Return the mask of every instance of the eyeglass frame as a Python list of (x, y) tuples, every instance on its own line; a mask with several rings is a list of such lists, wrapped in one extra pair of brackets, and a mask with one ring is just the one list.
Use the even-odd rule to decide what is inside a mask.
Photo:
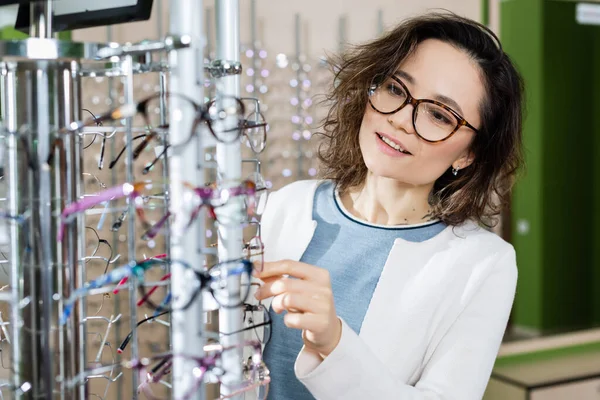
[[(211, 218), (221, 224), (222, 218), (220, 222), (215, 209), (227, 204), (228, 199), (234, 197), (246, 197), (250, 198), (256, 194), (256, 185), (253, 181), (247, 180), (243, 180), (239, 185), (228, 188), (219, 188), (215, 183), (204, 186), (194, 187), (190, 184), (184, 183), (185, 187), (193, 191), (200, 201), (194, 208), (190, 215), (190, 219), (185, 228), (189, 229), (196, 220), (203, 207), (207, 207), (207, 209)], [(149, 240), (155, 238), (166, 223), (169, 218), (173, 215), (169, 210), (154, 224), (148, 226), (141, 238), (143, 240)], [(249, 217), (255, 214), (251, 207), (247, 207), (246, 213)], [(227, 194), (225, 202), (216, 202), (216, 200), (222, 200), (224, 192)], [(215, 193), (220, 195), (220, 198), (215, 197)], [(233, 226), (239, 225), (235, 222)]]
[[(393, 111), (383, 112), (377, 109), (371, 100), (371, 98), (375, 91), (380, 88), (384, 81), (378, 84), (371, 83), (368, 89), (368, 101), (373, 110), (383, 115), (389, 115), (394, 114), (403, 109), (408, 104), (413, 105), (412, 120), (413, 128), (418, 137), (429, 143), (437, 143), (445, 141), (455, 134), (461, 127), (465, 126), (471, 129), (476, 133), (481, 132), (471, 124), (457, 112), (448, 106), (438, 101), (429, 99), (418, 99), (413, 97), (404, 83), (396, 76), (392, 75), (390, 78), (399, 83), (406, 93), (406, 98), (402, 104)], [(451, 133), (443, 139), (435, 140), (431, 140), (427, 139), (420, 134), (416, 128), (417, 108), (421, 103), (430, 103), (441, 107), (452, 114), (457, 119), (457, 124)]]
[[(178, 263), (192, 272), (197, 283), (198, 287), (186, 301), (183, 306), (175, 308), (168, 308), (164, 302), (158, 305), (151, 300), (147, 294), (148, 293), (143, 285), (138, 286), (140, 297), (145, 299), (144, 303), (152, 310), (161, 312), (182, 311), (188, 309), (194, 302), (200, 293), (204, 291), (208, 291), (221, 308), (232, 309), (237, 308), (245, 303), (250, 293), (250, 288), (239, 301), (231, 304), (225, 304), (220, 301), (215, 294), (215, 290), (211, 285), (217, 279), (224, 279), (221, 277), (217, 278), (211, 273), (212, 269), (216, 270), (220, 267), (224, 267), (228, 265), (235, 265), (231, 269), (226, 271), (225, 279), (231, 276), (247, 276), (250, 280), (254, 267), (254, 263), (248, 259), (242, 258), (237, 258), (228, 260), (220, 261), (200, 271), (191, 267), (190, 265), (182, 261), (176, 260), (164, 259), (168, 263)], [(171, 292), (169, 290), (168, 297)]]
[[(65, 325), (70, 317), (75, 306), (76, 301), (83, 297), (88, 296), (92, 290), (101, 288), (113, 283), (122, 282), (124, 278), (134, 276), (143, 281), (144, 273), (151, 268), (157, 266), (165, 266), (169, 263), (177, 261), (164, 258), (151, 258), (129, 263), (113, 269), (106, 274), (99, 276), (73, 291), (69, 297), (64, 299), (63, 304), (62, 314), (59, 320), (59, 326)], [(181, 260), (177, 262), (184, 264), (189, 268), (192, 268)], [(139, 287), (143, 287), (143, 283)]]
[(133, 331), (138, 329), (143, 324), (154, 320), (162, 316), (166, 315), (170, 313), (170, 311), (164, 311), (145, 318), (137, 322), (136, 326), (134, 327), (117, 348), (117, 354), (122, 354), (125, 349), (131, 340), (133, 336)]
[[(131, 201), (140, 196), (143, 189), (148, 186), (152, 186), (154, 182), (148, 181), (141, 181), (143, 182), (126, 183), (105, 189), (98, 193), (93, 197), (87, 197), (67, 204), (63, 209), (60, 216), (61, 222), (57, 239), (60, 243), (63, 240), (67, 227), (75, 215), (91, 208), (106, 201), (115, 200), (128, 197)], [(147, 221), (142, 207), (135, 205), (135, 211), (145, 227), (150, 225)]]
[[(148, 398), (156, 399), (151, 391), (149, 386), (150, 383), (155, 383), (164, 376), (170, 372), (171, 364), (173, 359), (178, 358), (183, 359), (189, 362), (195, 362), (200, 370), (200, 374), (195, 377), (196, 384), (187, 394), (182, 397), (182, 400), (188, 400), (198, 389), (202, 381), (208, 373), (219, 367), (219, 361), (223, 353), (230, 350), (241, 349), (249, 347), (253, 349), (253, 355), (249, 360), (251, 365), (245, 362), (245, 366), (251, 371), (260, 375), (258, 376), (251, 376), (243, 380), (240, 385), (234, 385), (229, 387), (235, 392), (229, 395), (220, 397), (222, 399), (241, 394), (259, 387), (267, 385), (271, 382), (267, 372), (267, 377), (261, 378), (259, 368), (266, 367), (262, 359), (261, 343), (253, 340), (249, 340), (230, 346), (225, 346), (220, 343), (206, 344), (204, 347), (205, 354), (201, 357), (194, 356), (186, 354), (175, 354), (171, 352), (164, 353), (145, 358), (123, 362), (120, 364), (126, 368), (138, 370), (141, 383), (137, 389), (138, 393), (143, 392)], [(157, 360), (159, 363), (149, 370), (149, 364)], [(218, 373), (214, 375), (222, 385), (223, 384)], [(258, 363), (255, 360), (260, 359)]]
[(177, 357), (186, 359), (192, 361), (212, 361), (217, 359), (223, 352), (239, 348), (252, 347), (262, 360), (262, 354), (260, 342), (253, 340), (249, 340), (230, 346), (224, 346), (219, 343), (204, 345), (205, 356), (201, 357), (197, 357), (192, 355), (182, 354), (175, 354), (172, 352), (168, 352), (147, 357), (122, 361), (114, 364), (101, 366), (90, 370), (83, 371), (72, 379), (66, 382), (66, 387), (71, 388), (84, 383), (89, 375), (103, 373), (112, 371), (115, 367), (119, 367), (134, 370), (144, 369), (144, 373), (140, 375), (146, 375), (147, 367), (155, 361), (161, 361), (165, 358), (173, 359)]
[[(219, 141), (223, 143), (232, 143), (236, 140), (244, 137), (248, 140), (249, 146), (253, 152), (257, 155), (262, 153), (266, 147), (268, 133), (267, 128), (269, 125), (266, 120), (260, 109), (260, 104), (259, 99), (251, 97), (241, 97), (236, 99), (242, 102), (245, 101), (252, 101), (256, 103), (256, 108), (252, 113), (260, 117), (264, 122), (255, 123), (247, 119), (247, 117), (243, 116), (239, 118), (238, 136), (233, 141), (224, 141), (218, 138), (212, 129), (212, 126), (207, 122), (213, 136)], [(251, 129), (264, 129), (264, 141), (262, 149), (257, 149), (252, 146), (252, 142), (245, 131)], [(166, 143), (162, 150), (149, 164), (145, 166), (141, 173), (144, 175), (148, 174), (153, 167), (164, 155), (171, 145), (171, 144)], [(138, 154), (137, 149), (143, 149), (154, 137), (149, 137), (137, 147), (134, 153), (134, 159), (137, 159)], [(214, 99), (204, 104), (208, 108), (216, 101)], [(168, 126), (164, 126), (160, 128), (165, 128)], [(150, 133), (146, 135), (151, 135), (154, 133)]]
[[(242, 304), (243, 308), (243, 323), (247, 323), (249, 324), (242, 329), (227, 333), (223, 332), (218, 332), (224, 336), (228, 336), (253, 330), (256, 331), (257, 328), (263, 328), (263, 337), (262, 341), (258, 336), (258, 333), (255, 332), (257, 339), (264, 346), (266, 346), (270, 340), (272, 332), (270, 330), (267, 339), (266, 336), (266, 329), (272, 329), (272, 321), (268, 309), (260, 302), (257, 304), (250, 304), (246, 303)], [(262, 322), (255, 323), (251, 316), (256, 312), (262, 312), (265, 318)], [(251, 286), (261, 286), (257, 283), (251, 283)]]
[[(266, 147), (268, 132), (268, 124), (263, 114), (260, 109), (260, 100), (255, 97), (240, 97), (239, 99), (242, 101), (249, 101), (254, 103), (255, 110), (250, 114), (254, 114), (257, 118), (260, 117), (265, 122), (261, 122), (255, 123), (250, 121), (246, 115), (240, 122), (241, 127), (242, 131), (242, 136), (245, 136), (248, 141), (249, 145), (253, 152), (257, 155), (262, 153)], [(258, 150), (252, 146), (252, 142), (249, 137), (245, 130), (250, 129), (255, 129), (260, 128), (264, 129), (264, 141), (262, 149)]]
[[(154, 100), (163, 98), (175, 98), (190, 104), (194, 110), (194, 119), (189, 137), (181, 143), (171, 144), (166, 144), (162, 153), (150, 164), (154, 165), (167, 148), (176, 148), (188, 145), (196, 134), (198, 128), (202, 123), (206, 123), (209, 131), (215, 139), (219, 142), (227, 144), (232, 143), (239, 139), (242, 135), (240, 124), (236, 127), (237, 135), (231, 140), (227, 140), (219, 136), (212, 126), (212, 124), (215, 120), (210, 113), (210, 108), (215, 104), (216, 100), (221, 101), (236, 101), (239, 110), (238, 119), (243, 119), (246, 111), (245, 106), (239, 97), (231, 96), (221, 96), (201, 105), (196, 102), (187, 96), (179, 93), (167, 91), (163, 93), (155, 93), (138, 102), (135, 106), (136, 113), (141, 115), (149, 131), (145, 136), (143, 141), (137, 145), (133, 152), (133, 158), (135, 161), (152, 140), (160, 136), (158, 130), (169, 129), (169, 124), (157, 126), (151, 126), (150, 121), (150, 113), (148, 109), (148, 104)], [(126, 143), (119, 156), (111, 162), (110, 168), (114, 167), (121, 155), (130, 143)]]

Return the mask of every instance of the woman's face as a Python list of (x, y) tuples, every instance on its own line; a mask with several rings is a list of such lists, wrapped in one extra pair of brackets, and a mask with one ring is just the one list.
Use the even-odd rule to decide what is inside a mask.
[[(445, 141), (433, 143), (421, 139), (415, 132), (412, 120), (413, 106), (409, 104), (394, 114), (385, 115), (376, 111), (367, 103), (359, 134), (359, 142), (364, 161), (371, 174), (381, 177), (390, 178), (411, 186), (431, 186), (451, 166), (465, 168), (470, 164), (469, 146), (476, 133), (471, 129), (463, 126)], [(442, 41), (430, 39), (421, 43), (413, 54), (399, 65), (395, 75), (405, 86), (415, 99), (429, 99), (438, 101), (451, 108), (476, 128), (480, 127), (479, 107), (484, 97), (484, 86), (481, 80), (478, 66), (466, 53)], [(385, 143), (381, 137), (391, 140), (401, 147), (406, 152), (401, 152)], [(419, 119), (424, 118), (436, 117), (435, 113), (428, 115), (421, 110), (422, 104), (419, 108)], [(424, 137), (429, 133), (418, 130)], [(428, 122), (423, 126), (432, 126)]]

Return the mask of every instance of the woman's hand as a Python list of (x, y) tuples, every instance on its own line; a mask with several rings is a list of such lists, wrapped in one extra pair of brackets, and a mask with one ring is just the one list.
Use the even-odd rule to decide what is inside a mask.
[(271, 306), (276, 313), (288, 311), (284, 318), (285, 325), (291, 328), (301, 329), (304, 343), (306, 348), (320, 354), (323, 358), (330, 354), (338, 344), (341, 336), (342, 327), (341, 322), (336, 314), (329, 273), (327, 270), (309, 264), (288, 260), (273, 262), (265, 262), (262, 272), (254, 272), (255, 276), (263, 280), (264, 284), (256, 293), (256, 298), (260, 300), (273, 297)]

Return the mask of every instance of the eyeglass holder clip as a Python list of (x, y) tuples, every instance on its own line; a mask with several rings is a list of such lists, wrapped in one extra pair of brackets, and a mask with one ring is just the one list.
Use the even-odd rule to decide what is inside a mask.
[(143, 41), (138, 43), (132, 44), (119, 45), (118, 43), (111, 43), (109, 46), (101, 48), (96, 54), (96, 59), (98, 60), (109, 59), (113, 57), (134, 56), (144, 56), (149, 53), (162, 52), (168, 52), (174, 50), (190, 47), (192, 39), (190, 35), (170, 35), (165, 37), (165, 39), (156, 41)]
[(242, 72), (242, 67), (241, 63), (237, 61), (216, 59), (208, 63), (205, 63), (204, 68), (207, 73), (213, 78), (219, 78), (227, 76), (240, 75)]

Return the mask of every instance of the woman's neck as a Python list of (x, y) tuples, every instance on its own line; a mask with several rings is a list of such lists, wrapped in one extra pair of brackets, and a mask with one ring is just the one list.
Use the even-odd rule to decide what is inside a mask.
[(361, 187), (351, 188), (341, 195), (340, 199), (347, 210), (356, 217), (374, 224), (387, 225), (410, 225), (422, 223), (436, 219), (432, 214), (428, 201), (432, 186), (415, 186), (407, 185), (391, 179), (373, 176), (368, 174), (365, 181)]

